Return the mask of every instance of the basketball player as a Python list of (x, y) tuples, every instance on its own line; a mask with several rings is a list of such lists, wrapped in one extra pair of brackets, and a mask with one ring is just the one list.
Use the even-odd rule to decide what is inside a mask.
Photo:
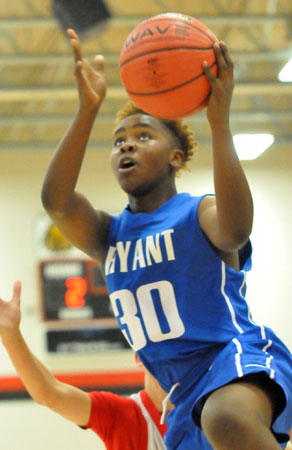
[[(47, 407), (81, 427), (91, 429), (101, 438), (108, 450), (162, 450), (166, 448), (162, 440), (166, 430), (166, 424), (160, 424), (162, 406), (162, 402), (166, 395), (152, 375), (145, 369), (145, 388), (141, 391), (128, 398), (116, 395), (110, 392), (101, 392), (95, 391), (87, 393), (75, 387), (57, 380), (47, 368), (32, 354), (25, 341), (20, 330), (20, 300), (21, 286), (20, 282), (15, 282), (11, 302), (0, 299), (0, 337), (15, 368), (32, 398), (38, 403)], [(137, 356), (138, 366), (143, 367)], [(172, 405), (168, 403), (167, 410), (171, 409)]]
[[(272, 330), (253, 321), (245, 299), (245, 277), (251, 266), (251, 245), (249, 241), (253, 219), (253, 203), (248, 183), (234, 148), (229, 123), (230, 107), (233, 89), (233, 64), (226, 46), (222, 41), (214, 46), (219, 72), (217, 79), (205, 62), (203, 68), (212, 88), (206, 112), (212, 134), (215, 196), (207, 195), (193, 197), (185, 193), (177, 194), (175, 176), (185, 166), (193, 151), (194, 140), (189, 130), (179, 121), (159, 120), (130, 105), (120, 111), (114, 133), (111, 163), (113, 171), (122, 189), (127, 193), (129, 204), (118, 217), (95, 209), (75, 188), (92, 127), (106, 93), (106, 84), (103, 72), (103, 58), (97, 55), (94, 68), (83, 58), (78, 38), (73, 30), (68, 30), (75, 58), (80, 107), (72, 124), (60, 144), (47, 172), (42, 193), (43, 206), (68, 241), (97, 260), (103, 268), (113, 309), (123, 333), (144, 364), (168, 394), (175, 407), (167, 416), (166, 446), (170, 450), (212, 449), (221, 450), (274, 450), (286, 447), (292, 422), (292, 359), (289, 351)], [(197, 440), (196, 426), (202, 428), (207, 439)]]

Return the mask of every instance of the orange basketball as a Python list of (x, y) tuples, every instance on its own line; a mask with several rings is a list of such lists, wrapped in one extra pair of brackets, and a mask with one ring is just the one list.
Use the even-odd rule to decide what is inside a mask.
[(207, 104), (210, 91), (210, 84), (203, 71), (202, 62), (206, 60), (214, 74), (217, 75), (217, 68), (216, 59), (213, 47), (218, 38), (200, 21), (192, 17), (175, 13), (167, 13), (155, 16), (139, 24), (130, 34), (123, 45), (120, 56), (120, 72), (122, 82), (131, 100), (140, 108), (152, 115), (160, 118), (171, 119), (181, 118), (198, 112)]

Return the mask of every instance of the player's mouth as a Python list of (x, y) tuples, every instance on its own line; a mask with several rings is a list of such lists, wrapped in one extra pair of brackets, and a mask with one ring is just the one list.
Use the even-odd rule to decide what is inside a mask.
[(128, 172), (132, 170), (136, 167), (136, 163), (133, 158), (126, 156), (124, 156), (120, 158), (120, 159), (118, 168), (119, 172)]

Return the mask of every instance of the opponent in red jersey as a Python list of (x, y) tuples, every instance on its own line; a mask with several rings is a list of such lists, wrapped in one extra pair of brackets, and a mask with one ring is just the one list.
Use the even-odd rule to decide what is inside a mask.
[[(0, 298), (0, 336), (4, 345), (13, 364), (31, 397), (38, 403), (47, 407), (83, 428), (91, 429), (98, 434), (105, 444), (108, 450), (164, 450), (163, 437), (166, 430), (166, 425), (160, 425), (162, 402), (166, 395), (152, 375), (145, 368), (145, 388), (140, 393), (134, 394), (129, 398), (122, 397), (109, 392), (93, 392), (87, 393), (71, 385), (59, 381), (53, 375), (36, 357), (29, 349), (20, 331), (20, 302), (21, 284), (18, 280), (14, 285), (13, 294), (11, 301), (5, 301)], [(141, 364), (137, 358), (138, 364)], [(167, 409), (171, 407), (170, 403)]]

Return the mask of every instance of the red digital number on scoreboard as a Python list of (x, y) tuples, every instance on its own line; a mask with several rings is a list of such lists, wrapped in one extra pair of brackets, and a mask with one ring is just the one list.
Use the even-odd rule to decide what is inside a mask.
[(100, 318), (112, 318), (112, 312), (104, 279), (101, 271), (96, 262), (92, 260), (59, 259), (57, 260), (49, 260), (40, 262), (40, 270), (44, 320), (72, 321), (88, 320)]
[(74, 309), (81, 308), (85, 305), (86, 301), (84, 297), (87, 291), (87, 282), (84, 278), (80, 277), (72, 277), (66, 279), (65, 284), (67, 288), (65, 295), (65, 303), (68, 308)]

